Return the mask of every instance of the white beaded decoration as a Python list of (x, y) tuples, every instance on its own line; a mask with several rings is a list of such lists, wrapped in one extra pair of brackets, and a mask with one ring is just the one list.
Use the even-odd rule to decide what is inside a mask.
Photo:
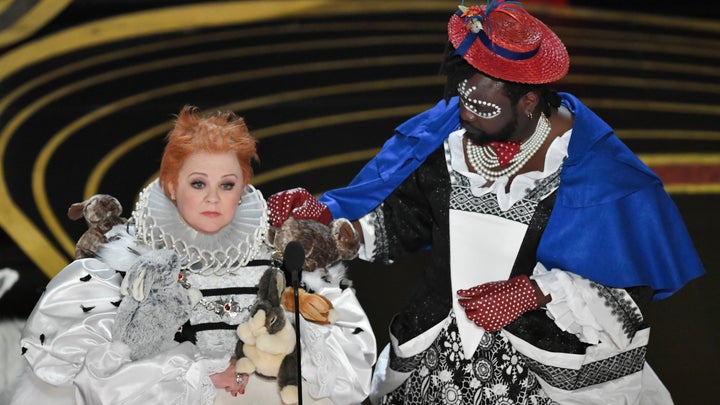
[(478, 146), (468, 139), (465, 148), (467, 157), (472, 169), (488, 180), (493, 182), (503, 176), (511, 177), (519, 171), (539, 149), (551, 131), (550, 121), (542, 113), (534, 132), (531, 136), (522, 143), (518, 152), (512, 159), (506, 167), (501, 168), (494, 148), (488, 145)]
[[(467, 79), (466, 79), (459, 83), (457, 90), (458, 90), (460, 101), (465, 108), (473, 114), (484, 119), (491, 119), (501, 114), (501, 107), (496, 104), (487, 101), (470, 98), (470, 94), (477, 90), (477, 86), (473, 86), (467, 89)], [(478, 107), (491, 110), (489, 111), (479, 111)]]

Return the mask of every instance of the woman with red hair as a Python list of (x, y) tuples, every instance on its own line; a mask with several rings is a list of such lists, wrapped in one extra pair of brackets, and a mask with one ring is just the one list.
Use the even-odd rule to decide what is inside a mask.
[[(23, 354), (30, 367), (12, 403), (113, 404), (165, 403), (170, 404), (270, 404), (293, 403), (279, 393), (277, 381), (236, 372), (235, 348), (238, 341), (237, 326), (247, 322), (258, 295), (258, 281), (269, 266), (278, 266), (272, 259), (275, 250), (266, 240), (269, 226), (266, 201), (252, 185), (252, 162), (258, 159), (255, 141), (242, 118), (226, 110), (202, 116), (195, 107), (186, 106), (179, 114), (172, 130), (168, 134), (159, 177), (141, 192), (128, 226), (120, 225), (107, 234), (110, 241), (99, 249), (97, 257), (73, 261), (51, 281), (30, 317), (22, 339)], [(334, 404), (359, 403), (367, 396), (376, 347), (372, 329), (351, 289), (340, 289), (339, 279), (319, 287), (336, 308), (356, 316), (321, 328), (323, 333), (301, 341), (302, 352), (313, 351), (303, 358), (303, 403)], [(176, 269), (169, 284), (181, 293), (171, 299), (160, 298), (158, 290), (144, 286), (163, 268)], [(142, 320), (140, 310), (125, 316), (128, 305), (137, 305), (152, 312)], [(153, 263), (136, 277), (138, 264)]]

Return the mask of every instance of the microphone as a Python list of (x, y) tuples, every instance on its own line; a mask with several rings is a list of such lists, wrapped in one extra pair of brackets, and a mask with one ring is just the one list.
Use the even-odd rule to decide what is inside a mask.
[(296, 291), (299, 286), (300, 276), (305, 259), (305, 252), (301, 243), (297, 241), (290, 241), (287, 245), (284, 251), (283, 258), (283, 266), (286, 271), (290, 273), (292, 286)]
[(283, 266), (286, 272), (291, 273), (291, 283), (294, 291), (294, 302), (295, 306), (294, 311), (295, 321), (296, 343), (297, 375), (298, 379), (297, 383), (298, 389), (298, 405), (302, 405), (302, 383), (301, 360), (300, 320), (299, 303), (299, 292), (300, 276), (305, 258), (305, 252), (301, 243), (297, 241), (292, 241), (287, 244), (283, 254)]

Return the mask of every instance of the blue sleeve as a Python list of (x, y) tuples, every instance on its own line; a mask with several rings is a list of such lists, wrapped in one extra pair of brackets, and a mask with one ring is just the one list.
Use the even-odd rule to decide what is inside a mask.
[(413, 117), (396, 128), (395, 133), (383, 146), (381, 150), (358, 174), (348, 186), (328, 191), (320, 197), (320, 201), (328, 206), (334, 218), (347, 218), (353, 220), (361, 217), (374, 209), (415, 170), (421, 165), (430, 154), (439, 147), (449, 134), (459, 126), (459, 110), (457, 96), (447, 102), (443, 99), (430, 109)]

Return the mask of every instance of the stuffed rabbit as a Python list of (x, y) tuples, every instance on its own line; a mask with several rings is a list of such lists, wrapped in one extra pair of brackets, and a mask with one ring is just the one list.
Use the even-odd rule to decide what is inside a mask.
[(294, 404), (298, 402), (298, 386), (296, 340), (294, 329), (288, 321), (285, 315), (285, 311), (280, 304), (281, 294), (285, 287), (285, 278), (282, 271), (271, 266), (265, 272), (259, 281), (257, 299), (251, 311), (251, 318), (245, 323), (238, 326), (237, 333), (239, 340), (236, 347), (236, 372), (244, 374), (249, 374), (254, 372), (265, 377), (276, 377), (280, 392), (281, 401), (285, 404)]
[(179, 260), (175, 252), (168, 250), (151, 250), (139, 256), (127, 272), (121, 284), (121, 292), (124, 297), (118, 308), (118, 312), (113, 328), (113, 337), (128, 345), (130, 349), (130, 357), (134, 360), (152, 356), (177, 344), (174, 340), (175, 333), (189, 318), (192, 309), (202, 296), (199, 290), (185, 287), (178, 281), (179, 267)]
[(69, 208), (67, 214), (70, 219), (76, 220), (84, 216), (88, 226), (88, 230), (81, 236), (76, 244), (75, 253), (75, 259), (95, 257), (99, 246), (107, 242), (106, 233), (111, 230), (113, 226), (126, 223), (126, 219), (120, 216), (122, 212), (122, 207), (119, 201), (115, 197), (105, 194), (97, 194), (84, 201), (72, 204)]

